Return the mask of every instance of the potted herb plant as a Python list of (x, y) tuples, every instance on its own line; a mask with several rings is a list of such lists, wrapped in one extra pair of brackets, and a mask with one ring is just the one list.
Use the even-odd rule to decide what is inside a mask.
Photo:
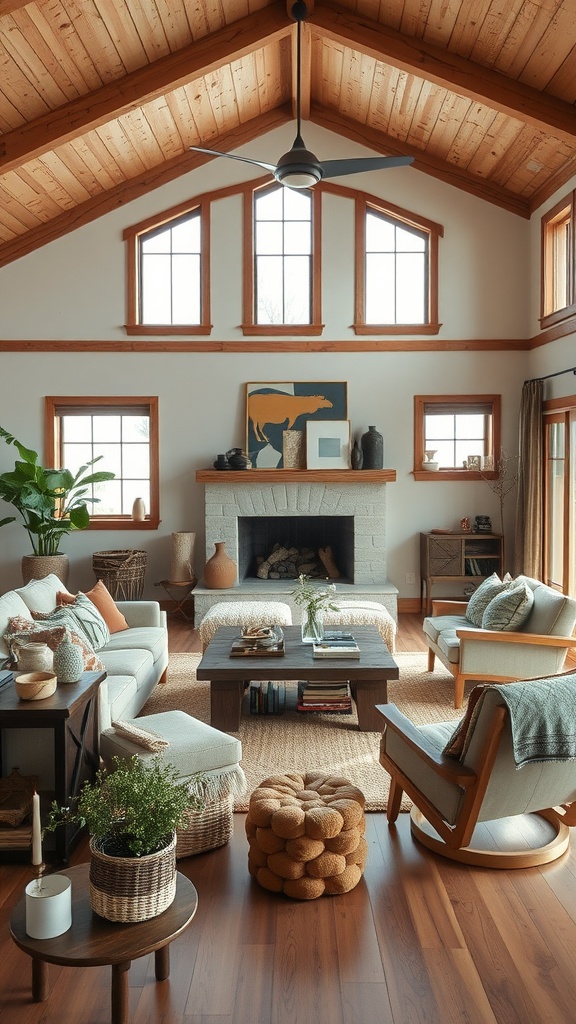
[(319, 585), (311, 580), (309, 576), (301, 574), (298, 579), (299, 585), (291, 595), (296, 603), (302, 610), (302, 643), (317, 643), (321, 641), (323, 636), (323, 613), (327, 610), (339, 610), (334, 602), (334, 596), (336, 589), (335, 584)]
[(128, 922), (147, 920), (160, 914), (173, 902), (176, 886), (176, 829), (186, 826), (188, 814), (204, 807), (200, 792), (203, 777), (201, 772), (183, 784), (175, 768), (157, 756), (147, 760), (134, 755), (126, 760), (114, 757), (111, 771), (98, 770), (94, 782), (85, 782), (78, 797), (64, 808), (53, 802), (44, 831), (51, 831), (62, 825), (79, 824), (86, 826), (90, 834), (90, 898), (92, 909), (107, 920)]
[[(5, 429), (0, 426), (0, 437), (17, 448), (20, 458), (15, 463), (13, 471), (0, 474), (0, 498), (15, 508), (21, 517), (32, 546), (33, 554), (24, 556), (22, 563), (22, 574), (25, 583), (34, 578), (41, 578), (54, 571), (65, 584), (68, 570), (68, 556), (59, 551), (61, 538), (72, 531), (86, 529), (90, 520), (87, 504), (100, 500), (87, 494), (91, 485), (114, 479), (115, 473), (106, 471), (90, 472), (90, 468), (103, 456), (90, 460), (74, 474), (70, 470), (44, 468), (38, 464), (38, 453), (27, 448)], [(0, 520), (1, 526), (16, 521), (15, 515)]]

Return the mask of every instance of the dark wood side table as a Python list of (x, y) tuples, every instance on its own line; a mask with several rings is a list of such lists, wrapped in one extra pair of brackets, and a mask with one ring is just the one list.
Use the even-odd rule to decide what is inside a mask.
[(359, 730), (382, 732), (382, 720), (374, 705), (387, 702), (387, 680), (399, 679), (399, 668), (375, 626), (353, 627), (352, 631), (360, 648), (360, 659), (313, 659), (312, 644), (302, 644), (300, 626), (283, 626), (285, 641), (285, 653), (283, 657), (252, 657), (230, 658), (231, 642), (239, 636), (239, 627), (220, 627), (211, 640), (197, 669), (197, 679), (210, 681), (212, 727), (227, 731), (238, 731), (240, 724), (242, 697), (245, 688), (251, 680), (277, 680), (296, 679), (322, 681), (348, 681), (357, 707)]
[[(59, 685), (53, 695), (43, 700), (24, 701), (19, 698), (12, 683), (0, 688), (0, 765), (2, 752), (2, 732), (8, 729), (51, 729), (53, 734), (53, 761), (54, 781), (53, 798), (60, 804), (65, 804), (69, 797), (76, 796), (84, 780), (92, 780), (98, 767), (99, 749), (99, 723), (98, 704), (99, 686), (106, 677), (105, 671), (85, 672), (78, 683)], [(63, 826), (54, 833), (56, 860), (67, 861), (71, 850), (81, 833), (81, 826)], [(40, 788), (45, 789), (41, 778)]]
[(89, 898), (89, 864), (82, 864), (65, 870), (72, 883), (72, 926), (65, 934), (51, 939), (37, 940), (26, 935), (25, 908), (25, 897), (18, 903), (10, 918), (11, 935), (15, 943), (32, 958), (32, 995), (35, 1002), (45, 1001), (49, 993), (48, 963), (76, 967), (101, 966), (108, 965), (112, 967), (111, 990), (111, 1024), (125, 1024), (128, 1020), (129, 997), (128, 974), (132, 961), (150, 953), (155, 952), (155, 974), (158, 981), (167, 980), (170, 972), (169, 945), (189, 925), (197, 910), (198, 898), (195, 886), (178, 871), (175, 901), (163, 913), (148, 921), (126, 924), (106, 921), (91, 910)]

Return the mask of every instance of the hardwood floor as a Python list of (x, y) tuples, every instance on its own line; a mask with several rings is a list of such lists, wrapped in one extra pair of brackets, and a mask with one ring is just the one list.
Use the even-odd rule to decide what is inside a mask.
[[(410, 837), (407, 815), (401, 815), (398, 826), (389, 829), (384, 814), (368, 814), (369, 860), (363, 881), (349, 894), (302, 903), (267, 893), (248, 879), (244, 815), (236, 815), (233, 840), (220, 850), (179, 861), (179, 870), (191, 878), (199, 893), (199, 910), (190, 928), (172, 944), (170, 980), (156, 984), (152, 955), (133, 963), (130, 973), (130, 1020), (142, 1024), (454, 1024), (570, 1024), (576, 1019), (576, 856), (571, 851), (555, 864), (521, 871), (494, 871), (455, 865), (420, 848)], [(44, 1004), (31, 1003), (30, 962), (9, 938), (8, 917), (32, 873), (26, 865), (0, 866), (0, 1015), (3, 1024), (104, 1024), (110, 1020), (110, 968), (50, 968), (52, 991)], [(397, 650), (423, 649), (419, 615), (402, 615)], [(198, 639), (187, 624), (170, 619), (170, 643), (172, 651), (199, 650)], [(73, 864), (88, 860), (85, 841), (74, 853)]]

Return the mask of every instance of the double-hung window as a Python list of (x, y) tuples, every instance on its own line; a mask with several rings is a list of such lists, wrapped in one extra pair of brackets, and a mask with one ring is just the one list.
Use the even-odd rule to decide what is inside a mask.
[[(88, 502), (92, 529), (156, 529), (159, 523), (158, 448), (158, 403), (155, 397), (138, 398), (134, 397), (47, 397), (46, 402), (46, 464), (68, 469), (73, 473), (94, 458), (100, 457), (93, 470), (112, 471), (115, 475), (113, 480), (93, 485), (88, 497), (97, 499), (94, 503)], [(147, 516), (142, 523), (132, 520), (132, 508), (136, 498), (143, 498)]]

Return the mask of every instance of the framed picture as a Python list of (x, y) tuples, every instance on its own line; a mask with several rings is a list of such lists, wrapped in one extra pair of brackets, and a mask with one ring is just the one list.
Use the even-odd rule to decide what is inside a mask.
[(308, 421), (306, 425), (306, 461), (308, 469), (350, 469), (350, 425), (348, 420), (328, 420), (326, 421)]
[(246, 450), (255, 469), (271, 469), (284, 468), (285, 432), (305, 431), (308, 422), (331, 421), (346, 421), (348, 417), (347, 382), (254, 382), (246, 384)]
[(467, 470), (481, 470), (481, 455), (469, 455), (467, 458)]

